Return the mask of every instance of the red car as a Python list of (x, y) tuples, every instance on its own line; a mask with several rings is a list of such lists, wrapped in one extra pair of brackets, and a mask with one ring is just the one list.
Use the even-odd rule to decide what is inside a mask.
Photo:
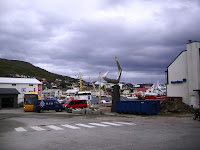
[(79, 108), (87, 108), (88, 107), (87, 102), (87, 100), (69, 100), (64, 104), (62, 105), (66, 108), (74, 108), (72, 109)]

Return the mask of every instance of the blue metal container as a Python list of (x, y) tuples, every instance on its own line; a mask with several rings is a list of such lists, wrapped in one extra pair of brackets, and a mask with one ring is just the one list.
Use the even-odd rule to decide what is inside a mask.
[(137, 100), (133, 101), (117, 101), (116, 106), (116, 112), (121, 113), (125, 113), (142, 114), (146, 114), (150, 115), (159, 113), (160, 111), (160, 100)]

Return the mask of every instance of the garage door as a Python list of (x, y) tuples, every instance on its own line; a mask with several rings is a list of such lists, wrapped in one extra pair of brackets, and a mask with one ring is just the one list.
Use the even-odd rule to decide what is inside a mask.
[(2, 108), (13, 107), (14, 101), (13, 103), (13, 98), (2, 98)]

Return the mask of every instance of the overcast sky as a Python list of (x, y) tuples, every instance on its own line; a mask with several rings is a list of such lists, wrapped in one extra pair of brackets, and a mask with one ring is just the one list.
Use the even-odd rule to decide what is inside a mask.
[(26, 61), (51, 72), (76, 78), (80, 73), (87, 82), (90, 76), (93, 81), (98, 80), (98, 69), (101, 68), (101, 75), (109, 70), (108, 78), (117, 78), (117, 66), (114, 58), (116, 55), (123, 69), (121, 82), (132, 83), (153, 83), (158, 81), (165, 82), (166, 80), (165, 72), (167, 68), (180, 52), (186, 49), (186, 44), (189, 40), (200, 41), (200, 0), (105, 0), (0, 0), (0, 58)]

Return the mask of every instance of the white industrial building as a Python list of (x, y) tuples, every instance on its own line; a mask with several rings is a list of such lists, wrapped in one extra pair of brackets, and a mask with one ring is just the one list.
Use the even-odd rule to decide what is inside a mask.
[[(41, 95), (42, 83), (36, 79), (32, 78), (14, 78), (0, 77), (0, 89), (2, 89), (2, 91), (5, 91), (5, 89), (9, 90), (10, 89), (15, 89), (21, 94), (18, 94), (18, 101), (17, 103), (23, 102), (23, 94), (26, 92), (35, 92), (39, 94), (40, 97)], [(4, 93), (1, 93), (1, 95), (4, 95)], [(9, 100), (8, 98), (7, 100)]]
[(187, 104), (194, 107), (195, 108), (199, 108), (200, 94), (200, 43), (195, 41), (196, 42), (192, 42), (191, 39), (187, 44), (186, 46), (187, 50), (181, 52), (172, 63), (168, 66), (167, 71), (167, 83), (168, 81), (167, 88), (167, 96), (170, 97), (182, 97), (182, 101)]
[(56, 98), (60, 99), (62, 95), (62, 90), (58, 89), (46, 89), (42, 91), (42, 97), (43, 99), (52, 98)]

